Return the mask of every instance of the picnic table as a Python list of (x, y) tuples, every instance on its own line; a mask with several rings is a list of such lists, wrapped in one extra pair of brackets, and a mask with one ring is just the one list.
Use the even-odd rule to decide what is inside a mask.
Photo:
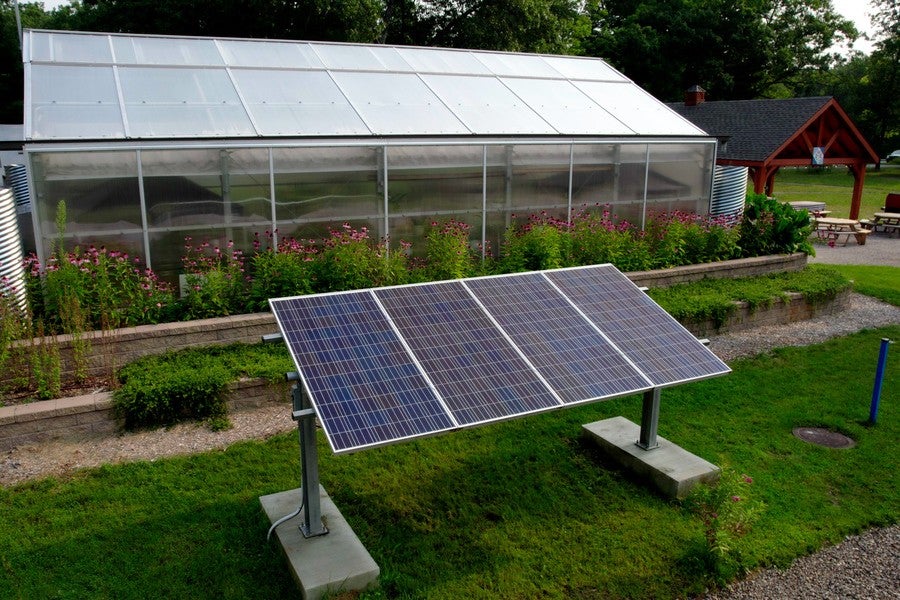
[(875, 231), (882, 230), (888, 232), (892, 236), (895, 232), (900, 233), (900, 213), (892, 212), (878, 212), (874, 214), (873, 219), (863, 222), (863, 226)]
[(816, 231), (820, 239), (835, 243), (841, 243), (841, 245), (846, 245), (851, 237), (854, 237), (859, 245), (865, 245), (866, 237), (872, 231), (863, 227), (860, 221), (852, 219), (836, 218), (824, 217), (815, 219), (816, 227)]

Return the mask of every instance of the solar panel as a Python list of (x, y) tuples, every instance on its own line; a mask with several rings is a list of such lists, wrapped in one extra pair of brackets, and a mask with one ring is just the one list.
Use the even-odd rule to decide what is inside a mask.
[(380, 289), (376, 294), (422, 367), (460, 424), (469, 425), (552, 408), (561, 404), (548, 386), (497, 328), (460, 282), (449, 282), (440, 284)]
[(340, 452), (433, 433), (456, 427), (429, 384), (404, 347), (370, 292), (310, 296), (270, 301), (273, 312), (333, 450)]
[(269, 300), (270, 305), (330, 444), (336, 454), (578, 403), (645, 391), (653, 388), (728, 373), (728, 367), (612, 266), (598, 266)]
[(470, 280), (466, 284), (475, 294), (488, 311), (566, 403), (606, 398), (648, 389), (653, 386), (588, 322), (571, 305), (540, 273), (523, 274)]
[(680, 324), (613, 266), (608, 264), (588, 267), (547, 272), (546, 276), (602, 331), (608, 336), (629, 359), (659, 387), (727, 373), (730, 369)]

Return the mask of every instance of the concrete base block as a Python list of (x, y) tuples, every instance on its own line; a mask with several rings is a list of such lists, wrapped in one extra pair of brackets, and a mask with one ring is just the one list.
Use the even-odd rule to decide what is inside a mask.
[[(300, 589), (303, 598), (307, 600), (318, 600), (327, 594), (364, 590), (376, 587), (380, 569), (324, 490), (320, 485), (321, 513), (329, 533), (319, 537), (304, 538), (298, 527), (303, 523), (303, 513), (278, 526), (274, 532), (288, 561), (292, 574)], [(302, 500), (300, 488), (260, 497), (260, 503), (271, 524), (296, 510)]]
[(622, 467), (650, 480), (656, 488), (666, 496), (672, 498), (684, 498), (696, 483), (714, 481), (719, 477), (720, 469), (716, 466), (657, 435), (658, 447), (650, 450), (645, 450), (636, 444), (640, 434), (640, 426), (620, 416), (583, 425), (584, 430), (596, 440), (606, 454)]

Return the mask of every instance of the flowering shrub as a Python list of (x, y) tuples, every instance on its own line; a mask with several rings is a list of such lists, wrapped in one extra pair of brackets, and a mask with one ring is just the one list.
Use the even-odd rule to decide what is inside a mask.
[(476, 270), (476, 257), (472, 252), (469, 245), (469, 225), (462, 222), (451, 219), (442, 223), (433, 221), (426, 235), (426, 252), (425, 263), (422, 269), (426, 280), (443, 280), (463, 278), (473, 275)]
[(734, 550), (735, 541), (747, 533), (762, 511), (764, 506), (761, 502), (749, 500), (749, 489), (754, 480), (745, 474), (740, 475), (730, 469), (724, 468), (717, 483), (710, 485), (702, 484), (695, 487), (685, 501), (685, 507), (701, 521), (709, 560), (714, 566)]
[(258, 233), (254, 241), (255, 253), (251, 261), (252, 271), (252, 280), (250, 285), (248, 306), (249, 310), (264, 311), (268, 310), (268, 299), (273, 298), (307, 294), (312, 292), (312, 263), (319, 252), (314, 240), (305, 241), (292, 238), (284, 238), (273, 245), (277, 232), (265, 231), (268, 243), (264, 251)]
[(345, 223), (340, 230), (331, 230), (331, 236), (324, 241), (322, 249), (312, 264), (313, 290), (317, 292), (324, 292), (357, 289), (403, 283), (406, 279), (406, 255), (403, 250), (409, 246), (401, 241), (401, 250), (389, 253), (385, 243), (371, 244), (366, 226), (357, 230)]
[(221, 316), (244, 312), (245, 299), (244, 294), (247, 281), (244, 274), (244, 261), (242, 251), (234, 247), (233, 241), (229, 241), (224, 250), (205, 241), (194, 247), (190, 237), (185, 238), (185, 255), (181, 258), (186, 276), (187, 291), (181, 301), (182, 316), (186, 320)]
[(505, 272), (513, 272), (559, 268), (571, 265), (571, 237), (569, 233), (570, 225), (564, 221), (553, 217), (544, 211), (537, 215), (533, 215), (523, 224), (510, 226), (505, 233), (501, 269)]
[(83, 330), (111, 328), (161, 322), (171, 317), (175, 299), (170, 284), (160, 280), (153, 271), (142, 267), (140, 258), (132, 258), (127, 254), (91, 245), (84, 251), (78, 248), (71, 252), (52, 256), (44, 267), (33, 253), (25, 259), (28, 298), (34, 318), (45, 322), (52, 332), (72, 333), (81, 318), (76, 312), (83, 311)]
[(729, 226), (727, 217), (706, 217), (680, 211), (674, 211), (669, 213), (651, 214), (648, 220), (647, 233), (652, 257), (651, 268), (663, 268), (732, 259), (738, 256), (737, 233), (734, 228)]
[(578, 266), (592, 264), (611, 263), (624, 271), (636, 271), (649, 269), (651, 264), (650, 249), (644, 234), (625, 220), (614, 222), (615, 215), (612, 215), (608, 204), (599, 212), (586, 209), (574, 216), (571, 228), (572, 242), (571, 248), (572, 256), (572, 264)]

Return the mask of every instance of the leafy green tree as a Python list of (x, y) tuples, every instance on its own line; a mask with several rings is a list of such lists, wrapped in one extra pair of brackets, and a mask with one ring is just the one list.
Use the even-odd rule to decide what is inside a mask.
[[(0, 66), (0, 116), (0, 123), (21, 123), (23, 119), (23, 65), (20, 41), (16, 21), (14, 0), (0, 0)], [(48, 27), (50, 15), (45, 12), (41, 2), (29, 2), (19, 4), (22, 28), (39, 28)]]
[(857, 33), (851, 22), (839, 16), (828, 0), (592, 0), (588, 5), (593, 30), (585, 45), (588, 54), (604, 57), (658, 98), (675, 101), (682, 97), (683, 90), (693, 84), (700, 84), (717, 100), (790, 95), (794, 85), (808, 73), (827, 67), (836, 59), (828, 50), (838, 41), (854, 39)]
[(387, 42), (434, 46), (536, 52), (581, 54), (580, 41), (589, 31), (590, 23), (578, 0), (386, 0)]

